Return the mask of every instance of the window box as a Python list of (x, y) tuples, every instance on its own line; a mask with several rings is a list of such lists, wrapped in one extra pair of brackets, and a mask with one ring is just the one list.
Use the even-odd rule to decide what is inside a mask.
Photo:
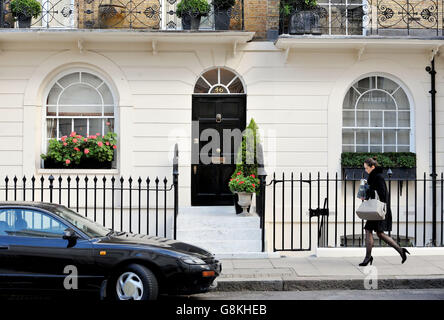
[[(416, 167), (412, 168), (390, 168), (392, 172), (392, 176), (391, 176), (390, 180), (416, 180)], [(367, 179), (368, 175), (363, 168), (358, 168), (342, 167), (343, 175), (345, 180), (359, 180), (362, 178)], [(388, 175), (387, 172), (389, 168), (383, 168), (383, 174), (386, 179), (388, 179)]]
[(73, 163), (72, 163), (68, 166), (66, 166), (62, 163), (60, 163), (56, 162), (51, 159), (46, 159), (48, 160), (44, 160), (44, 169), (112, 169), (112, 161), (108, 161), (100, 162), (94, 159), (88, 159), (83, 161), (79, 164), (77, 165)]

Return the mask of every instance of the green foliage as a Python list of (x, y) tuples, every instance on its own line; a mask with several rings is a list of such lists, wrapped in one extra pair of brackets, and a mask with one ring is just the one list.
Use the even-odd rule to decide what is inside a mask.
[(50, 160), (68, 167), (73, 164), (77, 165), (87, 159), (93, 159), (101, 162), (112, 161), (114, 156), (114, 151), (117, 147), (117, 134), (109, 131), (106, 135), (102, 136), (100, 134), (92, 135), (85, 137), (76, 134), (76, 132), (72, 132), (69, 137), (64, 135), (60, 140), (52, 139), (49, 142), (48, 152), (45, 154), (41, 154), (41, 158), (45, 160)]
[(176, 11), (176, 15), (180, 18), (181, 18), (187, 13), (191, 14), (193, 16), (207, 16), (210, 11), (211, 7), (209, 3), (205, 0), (182, 0), (177, 4)]
[(11, 11), (13, 16), (17, 17), (21, 15), (27, 17), (31, 17), (36, 18), (40, 15), (42, 10), (41, 5), (38, 1), (34, 0), (12, 0), (10, 4)]
[(244, 176), (241, 172), (236, 172), (229, 182), (229, 188), (232, 193), (239, 192), (257, 193), (259, 190), (259, 186), (260, 182), (258, 178), (253, 174), (248, 176)]
[(376, 157), (376, 159), (380, 166), (386, 168), (412, 168), (416, 167), (416, 154), (408, 152), (402, 152), (368, 153), (363, 153), (345, 152), (341, 154), (341, 163), (342, 167), (355, 168), (362, 168), (365, 159), (372, 157)]
[(307, 10), (311, 10), (317, 7), (317, 1), (315, 0), (281, 0), (280, 3), (280, 14), (283, 16), (287, 17), (289, 16), (296, 11)]
[(249, 124), (246, 129), (245, 133), (242, 138), (242, 142), (241, 146), (238, 151), (236, 158), (236, 167), (235, 172), (232, 177), (238, 172), (242, 172), (244, 174), (248, 176), (252, 174), (257, 175), (258, 162), (257, 159), (257, 144), (260, 143), (260, 137), (258, 131), (258, 127), (254, 120), (255, 119), (251, 119)]
[(215, 8), (222, 9), (227, 9), (233, 7), (235, 4), (236, 0), (213, 0), (213, 4)]

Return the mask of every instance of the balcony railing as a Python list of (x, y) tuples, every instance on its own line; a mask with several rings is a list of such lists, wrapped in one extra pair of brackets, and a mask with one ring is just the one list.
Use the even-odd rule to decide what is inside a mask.
[[(38, 0), (42, 6), (42, 13), (38, 18), (32, 19), (31, 28), (45, 28), (100, 29), (135, 29), (170, 30), (182, 30), (181, 20), (176, 14), (176, 6), (180, 0)], [(0, 0), (0, 28), (18, 28), (18, 23), (14, 21), (10, 8), (11, 0)], [(229, 30), (244, 30), (243, 18), (244, 14), (243, 0), (238, 0), (231, 10)], [(201, 18), (200, 30), (215, 30), (214, 6), (209, 15)]]
[(308, 33), (321, 35), (372, 36), (405, 36), (434, 37), (443, 35), (444, 1), (440, 0), (318, 0), (318, 5), (313, 11), (313, 16), (305, 21), (311, 20), (312, 32), (296, 32), (291, 20), (301, 25), (300, 16), (297, 9), (291, 9), (285, 13), (281, 9), (280, 20), (280, 34), (299, 34)]

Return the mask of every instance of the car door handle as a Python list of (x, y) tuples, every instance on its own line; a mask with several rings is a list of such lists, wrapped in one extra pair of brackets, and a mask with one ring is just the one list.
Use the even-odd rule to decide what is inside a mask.
[(0, 250), (9, 250), (9, 246), (0, 246)]

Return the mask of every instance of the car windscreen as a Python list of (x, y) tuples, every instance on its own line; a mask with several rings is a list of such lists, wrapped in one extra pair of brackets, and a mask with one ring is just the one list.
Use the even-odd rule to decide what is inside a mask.
[(98, 223), (92, 221), (67, 208), (63, 207), (57, 207), (52, 211), (67, 221), (74, 225), (88, 236), (93, 238), (106, 236), (112, 230), (105, 227)]

